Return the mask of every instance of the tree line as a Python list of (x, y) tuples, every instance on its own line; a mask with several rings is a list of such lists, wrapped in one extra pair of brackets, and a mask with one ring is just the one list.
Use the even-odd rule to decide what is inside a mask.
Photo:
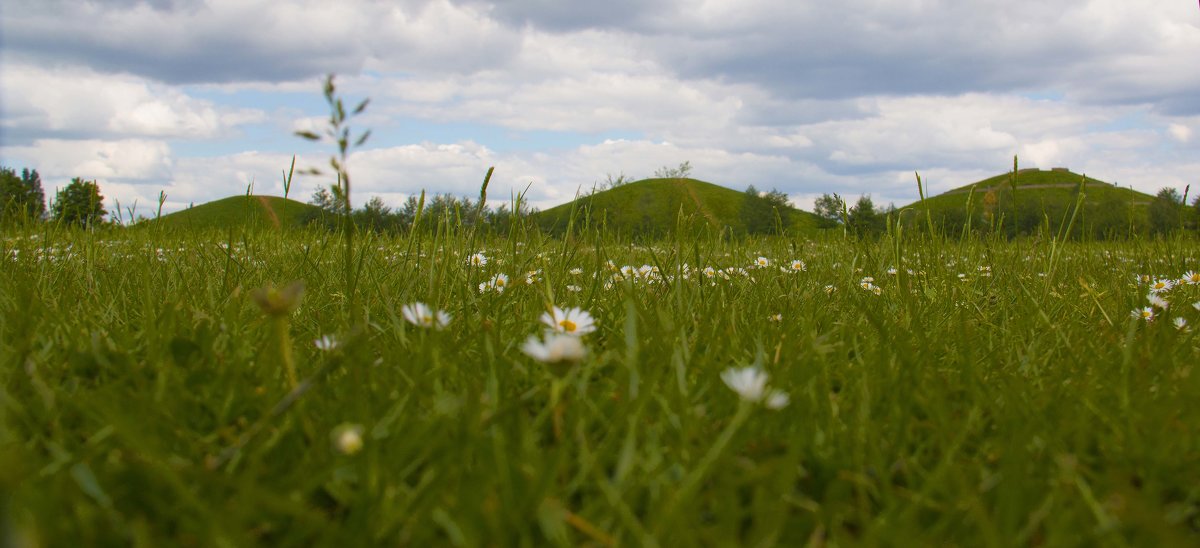
[[(484, 201), (445, 193), (425, 197), (409, 196), (399, 208), (391, 208), (378, 196), (373, 197), (361, 207), (350, 211), (350, 219), (357, 228), (378, 232), (391, 232), (408, 231), (413, 229), (434, 231), (443, 220), (454, 226), (488, 226), (500, 233), (508, 233), (517, 218), (537, 213), (520, 198), (514, 200), (515, 206), (504, 204), (493, 208)], [(320, 187), (311, 197), (308, 203), (317, 207), (302, 217), (302, 224), (333, 229), (338, 227), (345, 210), (345, 201), (338, 195), (339, 187)]]
[(919, 204), (901, 211), (892, 206), (881, 210), (876, 208), (868, 196), (863, 196), (850, 208), (839, 194), (824, 194), (815, 201), (813, 212), (818, 218), (818, 228), (844, 227), (848, 232), (863, 236), (877, 235), (885, 231), (889, 222), (899, 223), (907, 230), (927, 232), (930, 228), (944, 234), (960, 234), (966, 232), (1001, 235), (1011, 238), (1056, 232), (1073, 219), (1070, 237), (1078, 239), (1110, 239), (1165, 234), (1179, 231), (1200, 230), (1200, 195), (1188, 205), (1185, 197), (1173, 188), (1166, 187), (1160, 190), (1150, 202), (1139, 201), (1131, 190), (1128, 194), (1118, 189), (1104, 192), (1094, 199), (1080, 199), (1080, 187), (1061, 194), (1041, 193), (1015, 197), (1010, 188), (993, 189), (973, 196), (960, 207), (930, 210), (929, 216)]
[(51, 221), (74, 226), (89, 227), (104, 223), (107, 212), (104, 206), (104, 200), (96, 181), (87, 181), (77, 176), (65, 187), (58, 190), (48, 209), (41, 179), (36, 169), (23, 168), (18, 175), (16, 169), (0, 166), (0, 226), (36, 222)]

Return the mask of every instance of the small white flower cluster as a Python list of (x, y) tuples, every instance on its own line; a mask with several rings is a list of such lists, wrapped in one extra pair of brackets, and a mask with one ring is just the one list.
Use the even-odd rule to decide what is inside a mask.
[(415, 302), (401, 307), (402, 314), (406, 321), (416, 326), (428, 329), (432, 328), (436, 330), (441, 330), (448, 326), (452, 318), (450, 314), (445, 311), (432, 309), (424, 303), (420, 302)]
[(564, 309), (552, 305), (551, 310), (542, 314), (540, 321), (546, 328), (542, 338), (535, 335), (527, 339), (521, 348), (525, 354), (538, 361), (549, 364), (575, 363), (581, 361), (587, 352), (580, 338), (597, 330), (594, 320), (588, 312), (576, 307)]
[(494, 292), (497, 293), (503, 293), (507, 287), (509, 282), (509, 279), (507, 275), (502, 273), (497, 273), (488, 281), (480, 283), (478, 287), (480, 293)]
[[(1165, 276), (1152, 276), (1148, 274), (1135, 274), (1134, 279), (1138, 286), (1146, 286), (1148, 291), (1146, 298), (1148, 305), (1133, 309), (1130, 314), (1132, 318), (1148, 322), (1152, 322), (1161, 314), (1169, 310), (1170, 306), (1167, 296), (1172, 291), (1187, 285), (1200, 285), (1200, 274), (1190, 269), (1179, 278), (1175, 279)], [(1172, 324), (1179, 330), (1185, 332), (1191, 331), (1186, 318), (1179, 316), (1172, 318)], [(1200, 312), (1200, 301), (1191, 305)]]
[(760, 403), (769, 409), (777, 410), (787, 406), (790, 402), (789, 395), (779, 389), (768, 388), (769, 375), (758, 367), (750, 366), (748, 367), (726, 369), (721, 375), (721, 380), (743, 400), (752, 403), (758, 404)]
[(866, 291), (868, 291), (878, 296), (882, 294), (882, 288), (874, 284), (874, 278), (869, 276), (863, 278), (859, 283), (860, 288)]

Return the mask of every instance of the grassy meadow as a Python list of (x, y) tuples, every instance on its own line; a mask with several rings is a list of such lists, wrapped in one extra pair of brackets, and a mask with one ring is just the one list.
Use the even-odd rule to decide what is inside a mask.
[(5, 232), (0, 249), (0, 529), (14, 546), (475, 545), (522, 546), (1200, 545), (1200, 285), (1182, 279), (1200, 268), (1200, 244), (1188, 238), (1085, 243), (1037, 239), (915, 239), (893, 232), (876, 241), (844, 240), (841, 233), (739, 240), (712, 234), (638, 243), (599, 233), (550, 238), (531, 228), (500, 237), (444, 225), (432, 234), (356, 237), (350, 255), (340, 234), (308, 230), (147, 228), (88, 232), (43, 227)]

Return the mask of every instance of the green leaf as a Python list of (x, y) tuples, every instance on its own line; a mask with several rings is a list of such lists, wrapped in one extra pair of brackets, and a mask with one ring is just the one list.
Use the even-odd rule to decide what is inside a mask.
[(320, 137), (314, 133), (310, 131), (296, 131), (295, 134), (296, 136), (312, 141), (316, 141), (320, 139)]

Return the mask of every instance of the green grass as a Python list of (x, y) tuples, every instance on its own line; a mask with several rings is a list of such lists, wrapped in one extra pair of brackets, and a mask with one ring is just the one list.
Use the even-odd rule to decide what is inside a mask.
[[(1076, 189), (1086, 179), (1084, 188), (1090, 203), (1098, 203), (1107, 200), (1116, 200), (1122, 203), (1132, 203), (1138, 206), (1146, 206), (1153, 200), (1153, 196), (1128, 188), (1117, 187), (1110, 183), (1068, 171), (1023, 170), (1017, 173), (1017, 199), (1043, 203), (1073, 202)], [(975, 211), (980, 211), (984, 200), (989, 191), (998, 194), (1011, 192), (1011, 173), (1006, 173), (956, 188), (934, 196), (927, 197), (924, 202), (918, 201), (905, 207), (917, 210), (927, 209), (936, 214), (953, 210), (960, 211), (965, 210), (968, 195), (972, 199)]]
[[(745, 193), (710, 183), (688, 178), (668, 178), (664, 179), (645, 179), (602, 191), (538, 213), (535, 218), (539, 225), (555, 234), (565, 231), (573, 209), (590, 208), (591, 215), (581, 215), (579, 223), (622, 234), (647, 233), (662, 235), (677, 229), (681, 211), (689, 227), (707, 227), (717, 231), (732, 229), (736, 232), (745, 231), (744, 223), (739, 216)], [(790, 221), (789, 233), (812, 235), (816, 230), (816, 218), (810, 213), (792, 209), (780, 214)]]
[[(910, 226), (924, 228), (929, 219), (945, 233), (958, 234), (970, 218), (972, 230), (987, 232), (999, 231), (1011, 236), (1044, 234), (1053, 235), (1078, 208), (1077, 222), (1073, 231), (1074, 238), (1103, 239), (1136, 237), (1147, 233), (1150, 222), (1147, 206), (1154, 200), (1153, 196), (1064, 170), (1047, 171), (1031, 169), (1017, 172), (1014, 192), (1012, 173), (999, 175), (914, 202), (902, 209), (912, 212), (904, 218)], [(1080, 189), (1083, 193), (1083, 201), (1078, 200)]]
[(238, 227), (282, 227), (287, 228), (300, 226), (305, 219), (315, 214), (319, 210), (316, 206), (281, 197), (260, 195), (242, 195), (224, 198), (165, 215), (158, 219), (149, 221), (148, 226), (172, 229), (200, 229)]
[[(433, 236), (361, 237), (353, 263), (358, 298), (346, 295), (341, 242), (322, 231), (210, 231), (14, 232), (0, 240), (0, 504), (8, 539), (49, 546), (133, 545), (807, 545), (1198, 545), (1200, 527), (1200, 338), (1173, 325), (1174, 317), (1200, 327), (1200, 285), (1182, 285), (1163, 294), (1172, 306), (1148, 323), (1129, 314), (1146, 303), (1147, 286), (1134, 276), (1171, 277), (1199, 268), (1200, 244), (1188, 238), (1080, 244), (990, 239), (854, 242), (840, 240), (676, 238), (642, 246), (610, 233), (564, 241), (517, 230), (509, 240), (450, 229)], [(563, 376), (520, 351), (550, 304), (581, 307), (595, 317), (598, 330), (584, 338), (588, 356)], [(723, 370), (752, 364), (770, 373), (770, 386), (789, 394), (791, 404), (777, 412), (739, 399), (721, 380)], [(303, 279), (306, 289), (296, 311), (269, 318), (255, 302), (254, 289)], [(425, 330), (405, 322), (399, 307), (419, 300), (454, 316), (445, 330)], [(347, 425), (362, 426), (362, 451), (339, 452), (330, 437)], [(285, 361), (312, 384), (290, 404)], [(480, 293), (477, 287), (499, 272), (511, 277), (508, 291)], [(336, 351), (320, 351), (312, 342), (325, 334), (339, 337)], [(487, 254), (487, 265), (467, 264), (476, 251)], [(805, 260), (807, 271), (778, 269)], [(751, 269), (759, 256), (773, 264)]]

